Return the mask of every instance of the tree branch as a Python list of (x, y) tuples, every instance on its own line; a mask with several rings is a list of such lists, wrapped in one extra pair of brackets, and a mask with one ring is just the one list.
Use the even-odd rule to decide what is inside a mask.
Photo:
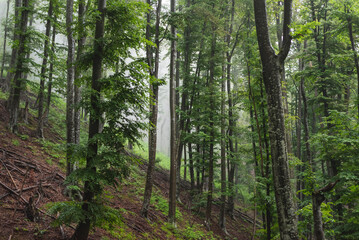
[(339, 180), (334, 181), (336, 182), (332, 182), (327, 185), (324, 187), (318, 190), (313, 192), (314, 195), (320, 194), (324, 194), (323, 193), (331, 191), (336, 185), (339, 181)]
[(256, 27), (258, 43), (262, 59), (263, 61), (263, 57), (270, 55), (274, 55), (276, 53), (275, 52), (270, 42), (268, 24), (267, 20), (266, 1), (264, 0), (254, 0), (254, 4), (255, 18)]
[(290, 29), (289, 25), (291, 24), (292, 8), (292, 0), (285, 0), (284, 3), (284, 10), (283, 29), (283, 44), (281, 50), (280, 48), (279, 56), (279, 60), (280, 62), (284, 62), (289, 52), (291, 44), (291, 40), (292, 38), (290, 35)]

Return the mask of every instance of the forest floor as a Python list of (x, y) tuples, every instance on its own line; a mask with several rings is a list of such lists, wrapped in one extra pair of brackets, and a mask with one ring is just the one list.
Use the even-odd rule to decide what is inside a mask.
[[(65, 164), (64, 155), (64, 138), (59, 130), (65, 125), (59, 125), (50, 118), (44, 129), (45, 140), (39, 140), (36, 136), (36, 124), (35, 111), (30, 109), (27, 124), (21, 120), (18, 134), (11, 133), (7, 127), (9, 115), (5, 108), (5, 100), (0, 98), (0, 240), (54, 239), (68, 239), (74, 231), (74, 226), (55, 226), (51, 224), (56, 217), (46, 213), (50, 203), (69, 200), (64, 194)], [(145, 160), (140, 159), (139, 164), (131, 167), (132, 171), (129, 177), (122, 182), (117, 188), (109, 187), (106, 191), (110, 206), (122, 212), (123, 223), (113, 230), (92, 229), (89, 239), (236, 239), (243, 240), (250, 239), (253, 231), (253, 220), (249, 211), (242, 210), (237, 204), (234, 219), (227, 218), (227, 235), (222, 231), (218, 224), (219, 208), (217, 204), (213, 204), (211, 232), (204, 227), (204, 207), (190, 206), (189, 195), (189, 183), (183, 180), (181, 184), (182, 191), (181, 198), (182, 203), (178, 203), (177, 220), (177, 228), (172, 228), (167, 222), (169, 182), (169, 171), (157, 167), (154, 173), (154, 190), (148, 219), (141, 218), (140, 211), (142, 202), (147, 164)], [(54, 110), (61, 114), (66, 114), (60, 109)], [(32, 216), (36, 221), (29, 220), (27, 216)]]

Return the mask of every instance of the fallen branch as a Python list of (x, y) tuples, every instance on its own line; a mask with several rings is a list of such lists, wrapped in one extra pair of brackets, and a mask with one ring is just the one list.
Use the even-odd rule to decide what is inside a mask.
[(6, 185), (0, 181), (0, 185), (1, 185), (6, 189), (12, 193), (19, 197), (26, 203), (28, 203), (27, 200), (25, 200), (22, 196), (18, 195), (20, 194), (10, 188)]
[(9, 167), (10, 167), (15, 170), (16, 170), (23, 175), (25, 175), (25, 172), (20, 169), (16, 166), (12, 164), (8, 163), (4, 163)]
[[(23, 189), (23, 192), (30, 190), (39, 186), (35, 185), (33, 186), (31, 186)], [(5, 197), (9, 195), (10, 195), (10, 193), (6, 193), (0, 196), (0, 200)], [(52, 185), (50, 184), (46, 184), (41, 187), (52, 187)], [(17, 193), (18, 193), (21, 191), (19, 190), (14, 191)], [(57, 190), (53, 188), (52, 188), (55, 192)]]
[(36, 165), (35, 165), (31, 163), (29, 163), (25, 161), (14, 160), (14, 163), (28, 168), (31, 168), (38, 171), (39, 172), (41, 172)]
[[(11, 179), (13, 184), (14, 184), (15, 188), (18, 189), (18, 188), (10, 172), (6, 166), (2, 159), (0, 159), (0, 160), (4, 166), (10, 178)], [(3, 153), (5, 153), (4, 151)]]
[[(1, 185), (6, 189), (17, 196), (23, 200), (25, 204), (29, 204), (28, 201), (21, 196), (15, 191), (10, 188), (5, 184), (0, 181), (0, 185)], [(51, 218), (55, 220), (56, 218), (53, 216), (45, 212), (39, 208), (37, 207), (35, 207), (37, 210), (45, 215), (50, 217)], [(70, 228), (75, 229), (75, 228), (69, 225)]]

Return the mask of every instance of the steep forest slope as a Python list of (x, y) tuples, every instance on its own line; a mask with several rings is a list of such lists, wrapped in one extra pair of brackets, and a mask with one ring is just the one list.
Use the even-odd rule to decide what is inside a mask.
[[(0, 105), (0, 239), (68, 239), (74, 231), (74, 226), (55, 226), (51, 223), (57, 218), (47, 213), (47, 208), (54, 202), (70, 200), (64, 195), (65, 166), (64, 139), (64, 111), (61, 99), (55, 99), (57, 104), (52, 106), (48, 121), (45, 126), (45, 139), (40, 140), (35, 137), (36, 125), (35, 112), (31, 109), (34, 104), (31, 94), (27, 94), (26, 99), (29, 103), (27, 122), (24, 122), (24, 115), (17, 135), (13, 134), (7, 129), (8, 119), (8, 113), (5, 107), (5, 96), (1, 96)], [(130, 176), (116, 188), (108, 188), (106, 192), (109, 206), (121, 210), (123, 223), (112, 230), (95, 229), (91, 232), (90, 239), (244, 239), (252, 239), (253, 222), (252, 218), (241, 211), (235, 210), (235, 219), (227, 219), (227, 235), (218, 226), (219, 207), (214, 205), (212, 231), (208, 231), (204, 226), (204, 209), (199, 205), (192, 206), (188, 200), (189, 188), (189, 182), (182, 181), (182, 203), (178, 205), (178, 225), (176, 229), (167, 224), (169, 177), (169, 171), (157, 167), (154, 176), (155, 187), (148, 219), (141, 217), (140, 212), (143, 196), (146, 168), (146, 163), (145, 159), (139, 159), (138, 163), (131, 166)], [(21, 113), (25, 113), (25, 105)]]

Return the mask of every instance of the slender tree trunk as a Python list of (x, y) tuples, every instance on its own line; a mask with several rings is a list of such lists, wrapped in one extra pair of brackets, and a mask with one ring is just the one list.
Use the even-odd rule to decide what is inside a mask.
[(72, 143), (73, 145), (75, 141), (74, 136), (74, 67), (75, 45), (75, 41), (74, 41), (72, 25), (73, 21), (73, 8), (74, 0), (67, 0), (66, 11), (66, 26), (68, 45), (67, 68), (67, 91), (66, 112), (66, 116), (67, 138), (67, 148), (66, 152), (67, 166), (67, 177), (73, 170), (73, 165), (72, 160), (73, 148)]
[[(74, 143), (79, 145), (80, 141), (80, 133), (81, 115), (80, 117), (81, 110), (79, 106), (81, 99), (81, 88), (78, 83), (78, 80), (81, 76), (81, 72), (79, 67), (78, 66), (74, 66), (74, 120)], [(84, 19), (85, 11), (86, 9), (84, 0), (80, 0), (78, 4), (78, 37), (77, 42), (78, 44), (77, 49), (76, 62), (79, 62), (83, 51), (86, 39), (86, 35), (84, 27)], [(76, 165), (75, 163), (74, 166)]]
[[(103, 45), (101, 41), (104, 35), (105, 15), (106, 0), (98, 0), (98, 10), (102, 16), (96, 20), (96, 24), (94, 48), (93, 62), (92, 73), (92, 80), (91, 89), (92, 87), (91, 102), (92, 112), (90, 113), (89, 134), (89, 142), (87, 152), (86, 163), (86, 167), (95, 173), (97, 169), (92, 165), (97, 155), (98, 149), (98, 142), (92, 139), (99, 133), (100, 127), (100, 117), (102, 114), (99, 106), (99, 102), (101, 98), (101, 84), (99, 80), (102, 78), (102, 74), (103, 54), (104, 50)], [(90, 231), (91, 219), (86, 215), (85, 219), (80, 222), (75, 231), (71, 239), (74, 240), (84, 240), (88, 239), (89, 229)], [(93, 187), (89, 181), (85, 182), (82, 210), (89, 215), (89, 203), (93, 202), (94, 195), (93, 191)]]
[[(50, 109), (51, 98), (52, 90), (52, 84), (54, 65), (54, 59), (56, 40), (56, 24), (53, 24), (52, 34), (51, 51), (50, 57), (49, 76), (48, 87), (47, 91), (46, 110), (45, 109), (46, 114), (46, 118), (47, 120), (48, 116)], [(56, 20), (55, 21), (56, 23)]]
[(188, 143), (188, 147), (189, 163), (190, 180), (191, 186), (191, 196), (193, 193), (195, 188), (195, 184), (194, 169), (193, 157), (192, 150), (192, 144), (190, 143)]
[[(231, 65), (232, 67), (231, 61), (234, 49), (237, 44), (233, 44), (232, 50), (230, 53), (229, 49), (226, 53), (227, 64), (226, 69), (227, 86), (228, 102), (228, 137), (229, 153), (227, 157), (228, 167), (228, 189), (230, 194), (228, 197), (228, 215), (233, 219), (234, 207), (234, 175), (236, 166), (234, 160), (234, 152), (233, 135), (233, 131), (235, 127), (235, 122), (233, 118), (233, 98), (231, 90)], [(231, 35), (233, 30), (234, 12), (235, 1), (233, 0), (231, 2), (230, 21), (228, 33), (226, 37), (227, 45), (228, 49), (230, 48), (231, 40)]]
[[(358, 94), (357, 101), (357, 105), (358, 115), (359, 117), (359, 63), (358, 56), (356, 50), (354, 37), (353, 32), (353, 25), (352, 18), (350, 17), (347, 18), (348, 26), (348, 31), (351, 44), (351, 49), (353, 52), (354, 61), (357, 74), (357, 96)], [(348, 8), (347, 10), (347, 14), (350, 14), (350, 12)]]
[(186, 148), (186, 144), (185, 142), (183, 149), (184, 160), (184, 164), (183, 168), (184, 166), (184, 171), (183, 180), (186, 181), (187, 181), (187, 155)]
[[(200, 168), (201, 164), (200, 157), (199, 158), (201, 150), (200, 143), (197, 143), (196, 146), (197, 159), (196, 157), (197, 164), (196, 169), (197, 191), (200, 192), (201, 190), (200, 171), (201, 172)], [(197, 127), (196, 132), (198, 133), (200, 132), (199, 127)]]
[[(264, 144), (266, 153), (265, 174), (265, 178), (268, 179), (267, 183), (266, 184), (266, 194), (267, 198), (270, 198), (271, 189), (271, 185), (270, 180), (269, 182), (270, 175), (269, 170), (270, 172), (270, 148), (267, 136), (267, 128), (266, 124), (267, 120), (266, 116), (264, 103), (263, 102), (261, 106), (262, 112), (262, 124), (263, 132)], [(272, 219), (271, 208), (271, 204), (268, 200), (265, 206), (266, 224), (266, 234), (267, 240), (271, 240), (271, 225)], [(261, 98), (264, 99), (263, 82), (262, 78), (261, 81), (261, 89), (260, 87)]]
[(19, 114), (20, 96), (21, 90), (24, 89), (26, 83), (22, 77), (24, 73), (24, 61), (27, 54), (28, 49), (26, 48), (27, 36), (27, 30), (29, 11), (30, 7), (32, 3), (31, 0), (24, 0), (22, 4), (22, 9), (20, 14), (21, 18), (19, 28), (14, 31), (19, 31), (19, 35), (18, 37), (19, 43), (17, 52), (16, 63), (16, 69), (12, 89), (12, 94), (10, 94), (8, 101), (11, 105), (9, 106), (10, 112), (10, 119), (9, 126), (11, 131), (15, 133), (17, 132), (18, 114)]
[(38, 99), (39, 99), (38, 112), (38, 118), (37, 135), (40, 139), (44, 137), (43, 129), (44, 121), (44, 111), (43, 113), (44, 105), (44, 95), (45, 83), (47, 67), (48, 57), (49, 53), (48, 52), (50, 38), (51, 26), (51, 18), (53, 14), (53, 2), (54, 1), (50, 0), (48, 9), (47, 20), (45, 28), (45, 34), (44, 51), (43, 58), (40, 75), (40, 87)]
[[(213, 193), (214, 187), (213, 189), (214, 175), (214, 146), (215, 136), (214, 121), (214, 115), (213, 110), (210, 110), (209, 117), (210, 140), (210, 144), (208, 161), (208, 193), (207, 197), (206, 218), (206, 224), (208, 229), (210, 229), (211, 221), (212, 207)], [(215, 65), (214, 59), (216, 47), (216, 34), (215, 32), (216, 28), (212, 25), (212, 35), (211, 54), (209, 66), (210, 75), (209, 78), (210, 103), (210, 107), (215, 105), (214, 95), (215, 95), (214, 75)]]
[(324, 228), (322, 219), (321, 204), (325, 199), (324, 193), (327, 192), (331, 191), (335, 186), (337, 184), (338, 180), (336, 182), (330, 183), (326, 186), (318, 190), (312, 192), (312, 207), (313, 215), (314, 227), (313, 225), (314, 231), (314, 240), (325, 240)]
[[(177, 160), (176, 167), (176, 201), (180, 203), (181, 203), (180, 197), (181, 187), (181, 169), (182, 155), (184, 143), (181, 136), (184, 127), (181, 127), (180, 124), (182, 121), (179, 121), (179, 115), (177, 111), (175, 110), (176, 114), (176, 137), (177, 141), (176, 146), (177, 147), (176, 154), (176, 162)], [(175, 89), (176, 95), (175, 104), (176, 108), (174, 109), (179, 109), (180, 101), (179, 87), (180, 85), (180, 51), (177, 50), (176, 54), (175, 81), (176, 85)], [(182, 101), (181, 106), (183, 103), (183, 98)]]
[[(29, 17), (29, 21), (28, 28), (33, 26), (34, 18), (34, 14), (30, 14)], [(23, 78), (27, 80), (28, 79), (28, 75), (29, 71), (25, 71), (23, 75)], [(29, 59), (30, 57), (30, 51), (28, 51), (26, 57), (26, 59)], [(33, 7), (35, 8), (36, 2), (35, 3)]]
[[(170, 147), (171, 151), (170, 156), (171, 165), (170, 163), (170, 178), (169, 201), (169, 212), (168, 219), (171, 224), (175, 226), (176, 224), (176, 215), (175, 217), (176, 209), (176, 174), (177, 156), (176, 152), (177, 148), (176, 133), (176, 124), (175, 101), (175, 95), (176, 97), (175, 88), (175, 72), (176, 50), (176, 40), (172, 38), (171, 42), (171, 46), (170, 69), (170, 84), (169, 88), (170, 94), (170, 122), (171, 128)], [(176, 2), (175, 0), (170, 0), (170, 9), (172, 14), (176, 13), (175, 12)], [(174, 25), (172, 23), (171, 28), (171, 34), (174, 38), (176, 35), (176, 30)]]
[[(3, 81), (3, 74), (5, 62), (6, 48), (7, 43), (8, 27), (8, 20), (10, 4), (10, 0), (8, 0), (7, 3), (6, 16), (5, 20), (4, 35), (3, 49), (2, 62), (1, 69), (0, 80)], [(5, 86), (5, 82), (2, 84), (4, 84), (3, 88), (5, 91), (6, 92), (8, 90), (9, 86)]]
[[(144, 199), (141, 211), (141, 215), (147, 218), (148, 216), (148, 211), (150, 203), (152, 193), (153, 179), (153, 172), (155, 165), (156, 156), (157, 134), (157, 126), (158, 104), (158, 84), (151, 84), (150, 86), (152, 93), (152, 101), (153, 101), (150, 105), (150, 116), (149, 145), (149, 162), (147, 170), (146, 182), (144, 195)], [(152, 47), (147, 45), (146, 51), (148, 64), (150, 67), (150, 75), (158, 79), (159, 55), (159, 50), (160, 46), (159, 37), (159, 28), (161, 8), (162, 1), (158, 0), (156, 12), (155, 41), (156, 46), (155, 58), (155, 62), (153, 67), (152, 60)], [(151, 37), (150, 28), (150, 11), (147, 15), (146, 37), (149, 41)], [(150, 0), (148, 0), (148, 4), (150, 5)]]
[[(14, 85), (10, 85), (14, 82), (12, 82), (14, 74), (16, 65), (16, 61), (18, 48), (13, 45), (12, 48), (11, 58), (10, 62), (5, 81), (5, 87), (6, 85), (9, 90), (10, 88), (10, 95), (6, 104), (7, 109), (11, 110), (12, 105), (13, 107), (12, 99), (13, 101), (14, 88), (15, 90)], [(19, 40), (19, 32), (16, 30), (19, 29), (19, 25), (21, 20), (20, 17), (20, 8), (22, 4), (22, 0), (15, 0), (15, 4), (14, 9), (15, 9), (14, 14), (15, 23), (14, 25), (13, 42), (15, 42)]]
[[(298, 118), (296, 124), (296, 132), (297, 146), (296, 157), (301, 160), (302, 158), (301, 154), (302, 150), (302, 98), (302, 91), (303, 91), (301, 82), (300, 83), (297, 95), (297, 116)], [(297, 181), (297, 192), (298, 192), (297, 196), (299, 200), (298, 206), (300, 206), (300, 202), (303, 201), (304, 197), (303, 193), (301, 191), (304, 187), (303, 176), (299, 175)], [(304, 69), (303, 59), (299, 59), (299, 71), (303, 71)], [(303, 167), (298, 165), (297, 170), (300, 175), (303, 171)], [(301, 81), (302, 81), (303, 77), (302, 76)], [(301, 218), (301, 216), (298, 217)]]
[(225, 233), (226, 231), (226, 221), (225, 217), (226, 197), (227, 186), (226, 181), (226, 142), (225, 137), (226, 139), (225, 128), (225, 75), (225, 68), (224, 63), (222, 67), (222, 71), (223, 77), (222, 75), (221, 94), (221, 147), (221, 202), (220, 209), (219, 224), (221, 228)]
[(261, 58), (263, 70), (263, 77), (267, 95), (269, 131), (271, 145), (272, 165), (276, 203), (277, 207), (278, 219), (280, 234), (282, 240), (293, 240), (298, 239), (297, 222), (295, 211), (295, 206), (292, 195), (292, 187), (290, 181), (290, 171), (288, 163), (288, 155), (287, 155), (285, 130), (283, 105), (282, 100), (281, 77), (280, 76), (281, 72), (280, 68), (287, 56), (291, 45), (291, 39), (289, 35), (292, 11), (292, 0), (284, 1), (283, 39), (283, 45), (278, 55), (276, 55), (274, 50), (271, 45), (269, 35), (267, 20), (266, 0), (254, 0), (255, 18), (258, 42)]
[[(190, 23), (187, 24), (184, 30), (184, 70), (183, 85), (183, 89), (181, 99), (181, 110), (182, 114), (178, 118), (179, 123), (178, 127), (178, 133), (179, 133), (178, 137), (177, 162), (177, 171), (180, 171), (180, 167), (182, 154), (184, 143), (182, 137), (183, 133), (188, 131), (186, 129), (188, 125), (187, 123), (185, 127), (186, 115), (191, 111), (188, 105), (188, 91), (190, 81), (191, 63), (191, 38), (190, 33), (191, 35), (191, 30)], [(179, 200), (180, 189), (180, 185), (179, 178), (180, 172), (177, 172), (177, 200)], [(186, 0), (186, 9), (190, 9), (191, 4), (191, 0)], [(175, 75), (179, 75), (179, 73)], [(178, 100), (179, 102), (179, 95)]]

